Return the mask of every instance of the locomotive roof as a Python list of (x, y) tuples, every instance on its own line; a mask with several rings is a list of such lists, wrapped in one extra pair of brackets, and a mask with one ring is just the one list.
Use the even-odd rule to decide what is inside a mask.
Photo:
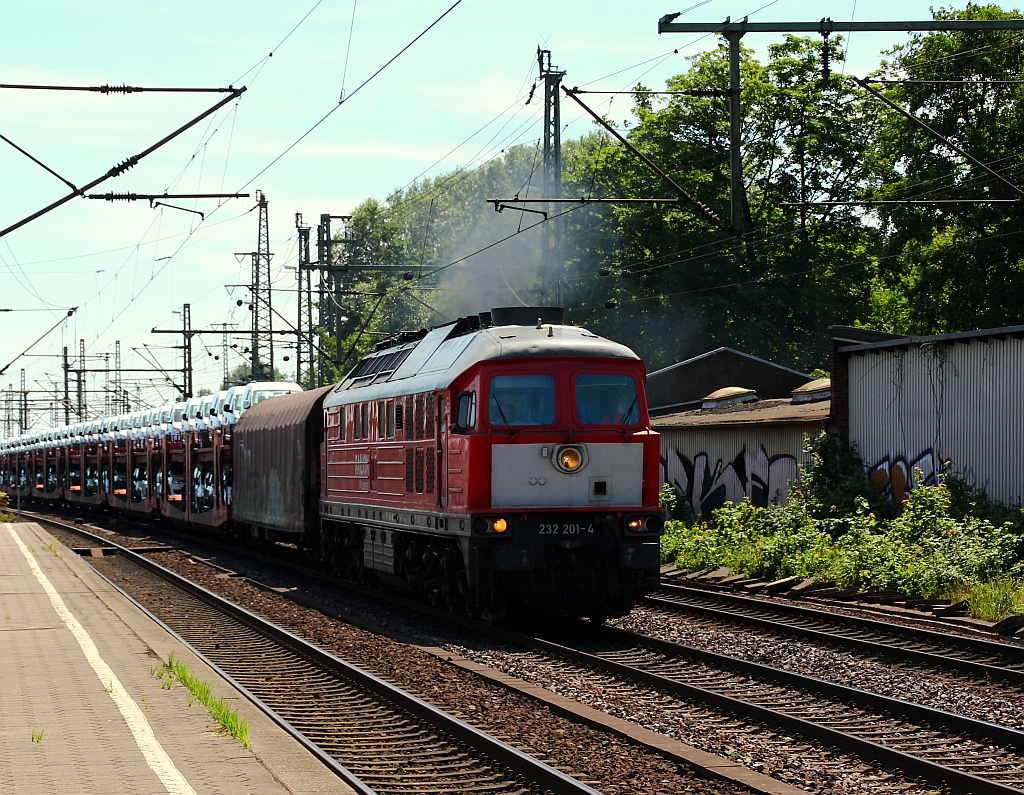
[(359, 400), (376, 399), (446, 388), (461, 374), (473, 365), (483, 361), (518, 358), (561, 357), (593, 357), (638, 360), (638, 356), (627, 347), (597, 335), (584, 328), (557, 324), (491, 326), (460, 334), (457, 321), (429, 331), (422, 339), (382, 350), (362, 359), (325, 400), (324, 406), (341, 405)]

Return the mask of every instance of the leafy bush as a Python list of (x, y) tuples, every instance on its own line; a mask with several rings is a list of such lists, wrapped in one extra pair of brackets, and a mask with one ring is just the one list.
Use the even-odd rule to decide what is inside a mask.
[(806, 498), (809, 512), (816, 518), (842, 518), (854, 513), (862, 501), (867, 501), (872, 511), (880, 516), (890, 516), (896, 511), (877, 491), (868, 480), (863, 462), (855, 445), (845, 443), (836, 436), (823, 432), (814, 438), (805, 437), (804, 450), (811, 458), (800, 469), (799, 490)]
[(659, 493), (659, 505), (667, 518), (678, 519), (679, 507), (679, 493), (673, 485), (669, 483), (663, 483), (660, 488)]
[[(916, 487), (896, 513), (876, 511), (877, 501), (857, 494), (855, 478), (824, 477), (823, 462), (833, 455), (848, 455), (830, 446), (801, 488), (792, 492), (789, 505), (758, 508), (748, 502), (729, 504), (715, 511), (710, 521), (694, 525), (670, 521), (662, 542), (662, 560), (690, 570), (727, 567), (732, 571), (770, 580), (793, 575), (826, 579), (843, 588), (888, 590), (934, 598), (957, 598), (964, 590), (990, 595), (990, 583), (1003, 583), (1001, 593), (1009, 588), (1012, 597), (976, 597), (979, 606), (984, 600), (989, 615), (994, 609), (1020, 610), (1024, 596), (1015, 585), (1024, 573), (1021, 508), (999, 509), (988, 502), (983, 493), (960, 484)], [(850, 503), (841, 514), (840, 503)]]
[(6, 510), (9, 506), (9, 495), (5, 492), (0, 492), (0, 522), (13, 522), (17, 519), (15, 515)]

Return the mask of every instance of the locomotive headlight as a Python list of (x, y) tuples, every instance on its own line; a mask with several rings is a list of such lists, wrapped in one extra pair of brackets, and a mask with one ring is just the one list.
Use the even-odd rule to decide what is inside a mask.
[(586, 452), (584, 447), (580, 445), (563, 445), (556, 448), (552, 457), (552, 460), (556, 468), (565, 473), (573, 473), (582, 469), (586, 463)]
[(625, 517), (625, 527), (627, 531), (634, 532), (660, 533), (663, 529), (664, 521), (662, 517), (656, 514), (648, 515), (633, 515)]
[(477, 517), (473, 523), (473, 531), (480, 534), (488, 534), (492, 533), (501, 534), (505, 533), (510, 527), (508, 520), (502, 517), (493, 518), (487, 517)]

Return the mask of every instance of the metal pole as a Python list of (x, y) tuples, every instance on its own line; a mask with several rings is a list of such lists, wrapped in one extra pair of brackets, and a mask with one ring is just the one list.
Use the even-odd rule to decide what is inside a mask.
[(741, 209), (741, 198), (743, 189), (742, 174), (741, 130), (741, 89), (740, 46), (741, 32), (730, 32), (726, 34), (729, 45), (730, 85), (729, 89), (730, 105), (730, 231), (734, 234), (742, 234), (744, 227)]

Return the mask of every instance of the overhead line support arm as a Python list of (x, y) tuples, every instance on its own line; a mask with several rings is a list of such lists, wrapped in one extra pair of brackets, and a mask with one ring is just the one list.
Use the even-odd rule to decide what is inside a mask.
[(226, 104), (238, 98), (247, 88), (243, 87), (237, 89), (232, 89), (229, 95), (204, 112), (162, 139), (136, 155), (130, 157), (121, 163), (111, 168), (107, 173), (40, 210), (12, 225), (0, 231), (0, 238), (25, 225), (78, 196), (84, 196), (87, 191), (106, 180), (117, 176), (137, 164), (140, 160), (218, 110)]
[(979, 168), (1005, 185), (1013, 192), (1024, 199), (1024, 191), (984, 163), (970, 154), (922, 121), (886, 97), (880, 92), (870, 86), (868, 81), (855, 78), (855, 82), (869, 93), (906, 118), (921, 127), (930, 135)]
[(645, 163), (668, 183), (672, 189), (704, 219), (718, 228), (725, 230), (726, 226), (716, 213), (692, 196), (674, 181), (658, 166), (647, 156), (641, 152), (613, 127), (580, 100), (576, 94), (576, 90), (562, 86), (563, 91), (631, 152)]

